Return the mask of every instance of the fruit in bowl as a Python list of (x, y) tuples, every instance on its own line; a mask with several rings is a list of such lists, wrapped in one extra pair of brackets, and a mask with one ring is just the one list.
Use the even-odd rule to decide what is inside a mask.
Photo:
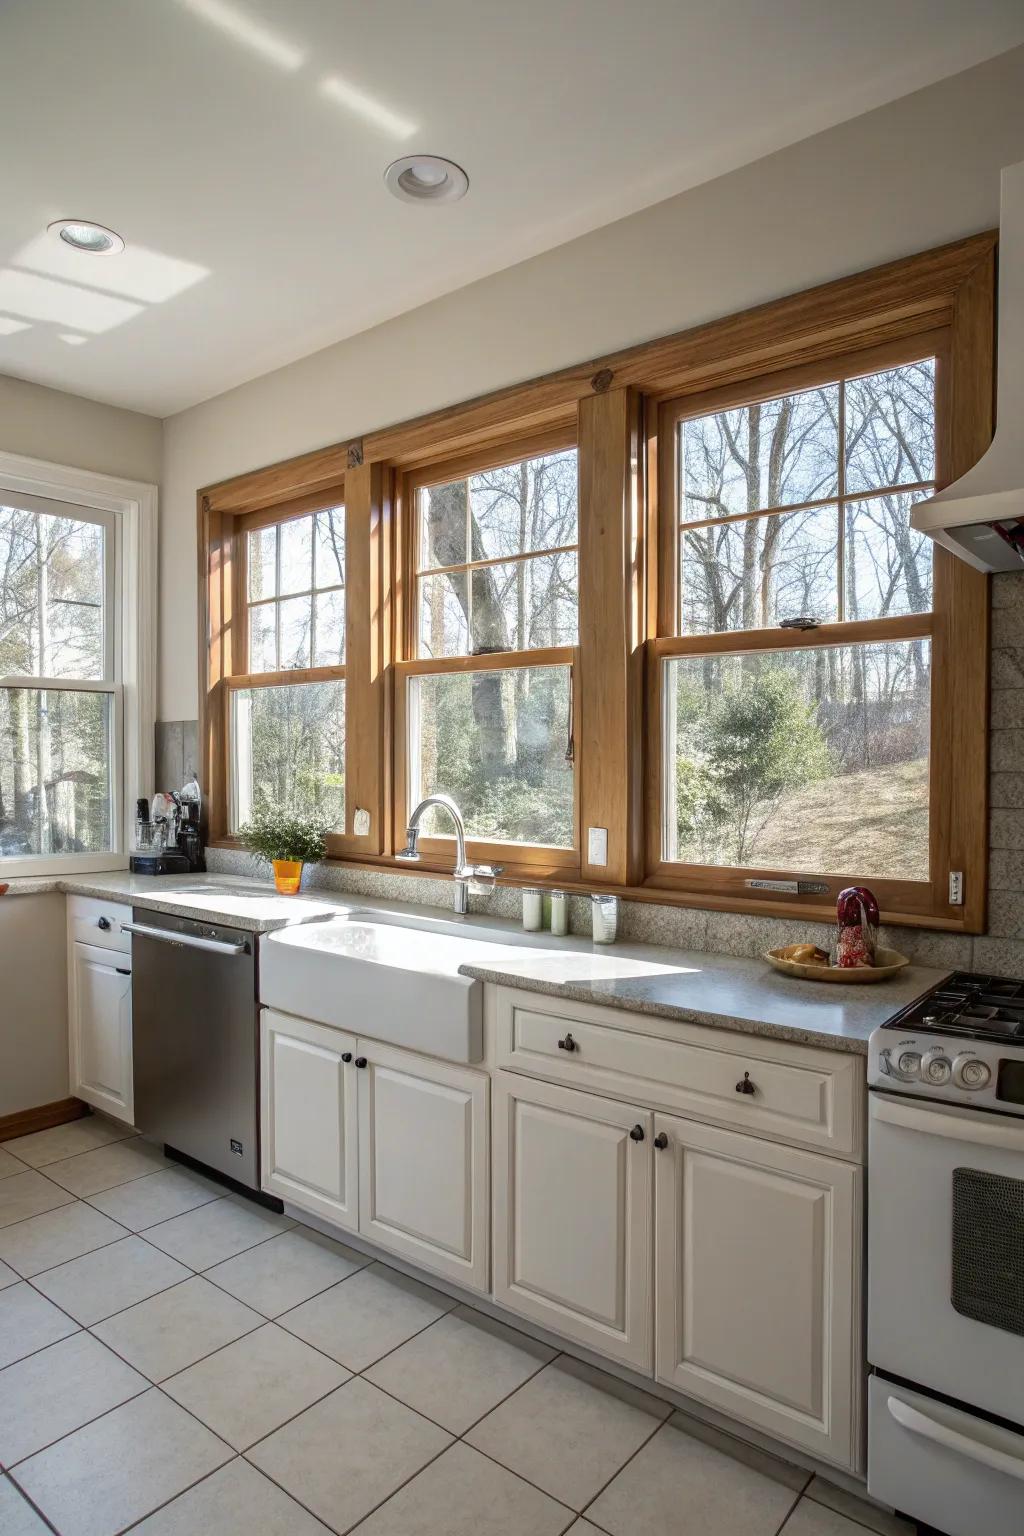
[(776, 952), (779, 956), (799, 964), (809, 965), (828, 966), (830, 961), (828, 952), (811, 943), (796, 943), (784, 947)]

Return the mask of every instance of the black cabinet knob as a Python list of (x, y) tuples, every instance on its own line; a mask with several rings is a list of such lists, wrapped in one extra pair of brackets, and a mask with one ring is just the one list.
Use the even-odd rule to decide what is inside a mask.
[(736, 1092), (745, 1095), (754, 1095), (757, 1091), (753, 1082), (751, 1081), (749, 1071), (745, 1071), (743, 1079), (736, 1084)]
[(98, 928), (103, 931), (108, 931), (111, 927), (111, 922), (106, 916), (100, 916), (97, 922)]
[(662, 1150), (668, 1146), (668, 1135), (664, 1132), (659, 1132), (654, 1139), (653, 1144), (657, 1149)]
[(350, 1063), (353, 1059), (353, 1053), (350, 1051), (342, 1052), (341, 1059), (344, 1063)]
[(630, 1139), (636, 1142), (642, 1142), (645, 1138), (645, 1134), (642, 1125), (636, 1123), (629, 1133)]
[(356, 1058), (355, 1065), (358, 1068), (367, 1068), (367, 1058), (361, 1056)]
[(559, 1049), (563, 1050), (570, 1053), (577, 1051), (579, 1048), (571, 1033), (567, 1031), (566, 1035), (563, 1039), (559, 1039), (557, 1043)]

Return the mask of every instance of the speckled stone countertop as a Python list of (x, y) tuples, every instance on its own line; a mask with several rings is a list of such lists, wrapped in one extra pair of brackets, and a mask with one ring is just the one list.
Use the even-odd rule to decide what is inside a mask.
[[(519, 988), (566, 1000), (602, 1005), (671, 1020), (792, 1041), (864, 1055), (871, 1031), (949, 973), (913, 964), (895, 978), (876, 984), (837, 985), (795, 980), (770, 970), (762, 960), (631, 943), (597, 947), (585, 938), (527, 934), (514, 922), (475, 915), (463, 919), (431, 907), (352, 896), (331, 901), (320, 894), (279, 897), (268, 882), (221, 875), (147, 877), (124, 873), (13, 879), (7, 896), (53, 891), (99, 898), (264, 933), (297, 923), (324, 921), (357, 910), (402, 914), (449, 936), (465, 935), (466, 957), (459, 973), (483, 982)], [(494, 957), (495, 940), (508, 947), (499, 964)]]

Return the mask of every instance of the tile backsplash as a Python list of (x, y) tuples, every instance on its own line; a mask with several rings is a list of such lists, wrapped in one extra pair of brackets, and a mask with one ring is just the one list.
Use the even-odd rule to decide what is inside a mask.
[[(992, 583), (989, 919), (987, 934), (975, 938), (921, 929), (902, 928), (883, 931), (882, 942), (903, 951), (920, 963), (944, 968), (961, 967), (1024, 976), (1024, 574), (996, 574)], [(828, 946), (832, 931), (827, 925), (690, 909), (645, 902), (622, 902), (619, 938), (691, 950), (752, 956), (786, 943), (807, 939)], [(451, 907), (451, 883), (387, 871), (351, 869), (338, 865), (307, 869), (304, 886), (342, 894)], [(499, 917), (519, 918), (522, 900), (518, 889), (500, 887), (485, 896), (470, 896), (470, 910)], [(170, 732), (166, 742), (168, 767), (195, 751), (194, 721), (158, 724), (158, 767), (161, 763), (160, 731)], [(260, 872), (245, 854), (210, 849), (207, 862), (211, 872), (252, 875)], [(590, 934), (590, 903), (585, 896), (570, 900), (570, 926), (573, 933)]]

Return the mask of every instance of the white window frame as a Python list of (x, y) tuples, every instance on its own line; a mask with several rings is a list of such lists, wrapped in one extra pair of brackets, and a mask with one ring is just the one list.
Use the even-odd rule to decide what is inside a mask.
[[(60, 512), (103, 523), (109, 535), (107, 557), (113, 561), (113, 613), (105, 617), (105, 671), (113, 670), (102, 682), (75, 685), (76, 691), (113, 692), (112, 751), (112, 848), (110, 852), (0, 858), (0, 878), (100, 872), (127, 868), (137, 799), (150, 791), (154, 768), (157, 649), (157, 486), (148, 483), (124, 479), (0, 451), (0, 502), (7, 496), (35, 510), (47, 510), (38, 501), (61, 503)], [(46, 687), (44, 678), (0, 678), (0, 685)], [(66, 678), (58, 686), (67, 689)]]

